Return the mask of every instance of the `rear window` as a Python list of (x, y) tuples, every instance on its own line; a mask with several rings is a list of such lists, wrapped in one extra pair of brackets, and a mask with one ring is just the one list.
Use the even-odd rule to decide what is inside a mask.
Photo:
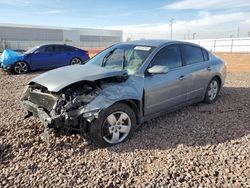
[(65, 52), (70, 50), (65, 46), (54, 46), (55, 52)]
[(182, 45), (181, 47), (184, 60), (187, 66), (188, 65), (196, 63), (203, 62), (204, 60), (202, 49), (198, 47), (189, 45)]
[(75, 50), (74, 49), (68, 46), (62, 46), (59, 45), (54, 47), (55, 48), (55, 52), (67, 52)]
[(209, 56), (207, 51), (203, 49), (202, 49), (204, 60), (205, 61), (209, 61)]

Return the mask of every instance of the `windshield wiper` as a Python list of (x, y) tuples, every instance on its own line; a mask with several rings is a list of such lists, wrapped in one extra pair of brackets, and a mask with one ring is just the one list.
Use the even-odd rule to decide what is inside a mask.
[[(115, 51), (116, 50), (118, 49), (116, 48), (112, 50), (108, 53), (108, 54), (104, 56), (102, 63), (102, 67), (104, 67), (112, 55)], [(122, 58), (123, 58), (122, 63), (122, 67), (121, 67), (123, 71), (125, 67), (126, 58), (125, 55), (125, 49), (123, 49), (123, 54)]]
[(114, 52), (117, 48), (116, 48), (112, 50), (108, 53), (108, 54), (104, 56), (102, 63), (102, 65), (100, 66), (104, 67), (106, 63), (109, 59), (110, 57)]

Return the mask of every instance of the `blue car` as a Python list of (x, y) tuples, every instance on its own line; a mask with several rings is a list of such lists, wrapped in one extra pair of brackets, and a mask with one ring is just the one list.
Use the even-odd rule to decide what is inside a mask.
[(49, 45), (46, 45), (35, 47), (29, 50), (23, 54), (19, 54), (10, 50), (6, 50), (3, 54), (1, 60), (1, 67), (5, 70), (18, 74), (22, 74), (26, 73), (30, 71), (41, 69), (50, 69), (64, 66), (69, 65), (82, 64), (89, 59), (89, 55), (87, 51), (74, 47), (66, 45), (53, 44)]

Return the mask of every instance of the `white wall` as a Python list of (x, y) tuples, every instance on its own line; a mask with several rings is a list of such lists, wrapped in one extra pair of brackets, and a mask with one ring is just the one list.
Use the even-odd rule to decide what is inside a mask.
[(250, 37), (245, 37), (247, 38), (232, 38), (214, 39), (209, 39), (191, 40), (187, 41), (190, 42), (201, 45), (202, 46), (210, 51), (215, 52), (238, 52), (245, 53), (245, 52), (249, 53), (250, 51)]
[(69, 29), (67, 30), (63, 30), (63, 41), (79, 42), (80, 42), (80, 31), (78, 30), (73, 30)]

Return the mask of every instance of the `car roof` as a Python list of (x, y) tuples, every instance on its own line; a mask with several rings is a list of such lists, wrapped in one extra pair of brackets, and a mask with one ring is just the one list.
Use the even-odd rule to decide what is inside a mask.
[(75, 48), (75, 47), (65, 44), (46, 44), (44, 45), (40, 45), (39, 47), (52, 46), (64, 46), (68, 47)]
[(133, 41), (125, 42), (125, 44), (141, 45), (146, 46), (159, 47), (166, 44), (176, 42), (178, 41), (168, 40), (135, 40), (137, 41)]
[(121, 43), (123, 44), (127, 44), (138, 45), (147, 46), (156, 47), (156, 48), (160, 47), (164, 45), (171, 44), (185, 44), (195, 46), (201, 48), (206, 51), (208, 52), (208, 50), (201, 46), (197, 44), (190, 42), (186, 41), (182, 41), (168, 40), (134, 40), (136, 41), (132, 41)]

